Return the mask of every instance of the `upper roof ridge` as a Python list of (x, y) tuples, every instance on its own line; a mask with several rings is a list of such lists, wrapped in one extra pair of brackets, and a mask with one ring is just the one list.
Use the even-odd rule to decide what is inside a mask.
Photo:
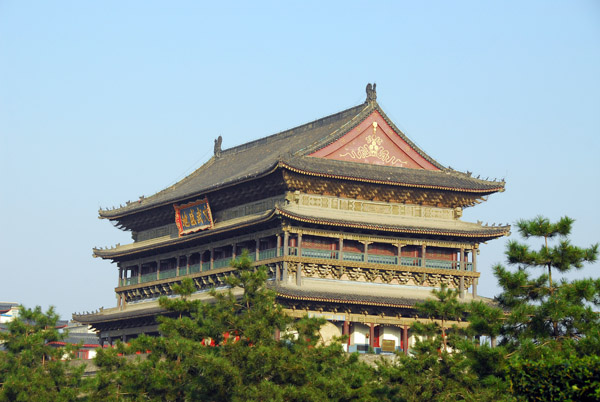
[(256, 146), (264, 144), (277, 139), (284, 139), (318, 127), (323, 126), (331, 122), (339, 119), (345, 116), (355, 113), (358, 113), (369, 106), (363, 103), (324, 117), (303, 124), (277, 133), (229, 148), (222, 151), (220, 155), (227, 154), (234, 154)]

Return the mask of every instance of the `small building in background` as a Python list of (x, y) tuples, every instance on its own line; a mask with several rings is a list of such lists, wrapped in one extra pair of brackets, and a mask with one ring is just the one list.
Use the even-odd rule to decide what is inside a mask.
[(20, 308), (20, 304), (15, 302), (0, 302), (0, 325), (12, 321), (16, 316), (17, 318)]
[(91, 326), (71, 321), (63, 325), (61, 331), (66, 331), (67, 335), (63, 340), (51, 342), (49, 344), (56, 347), (59, 347), (67, 345), (79, 345), (74, 357), (76, 359), (86, 360), (93, 359), (96, 354), (96, 349), (100, 347), (98, 335), (95, 330), (91, 328)]

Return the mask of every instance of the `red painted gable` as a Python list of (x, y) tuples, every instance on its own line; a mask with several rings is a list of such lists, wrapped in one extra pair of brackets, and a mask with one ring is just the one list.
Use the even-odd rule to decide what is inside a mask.
[(315, 157), (345, 161), (391, 166), (432, 170), (440, 170), (417, 152), (392, 129), (377, 111), (373, 111), (363, 122), (333, 143), (309, 155)]

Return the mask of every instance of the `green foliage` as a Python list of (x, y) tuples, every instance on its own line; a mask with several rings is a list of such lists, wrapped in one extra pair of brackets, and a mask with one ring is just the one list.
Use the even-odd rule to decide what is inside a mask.
[[(195, 289), (189, 280), (184, 280), (178, 290), (182, 297), (175, 299), (161, 298), (160, 305), (177, 313), (178, 318), (161, 318), (160, 330), (164, 336), (156, 338), (142, 336), (132, 341), (130, 346), (120, 344), (116, 350), (99, 351), (96, 362), (100, 369), (96, 379), (96, 384), (90, 395), (92, 400), (154, 400), (158, 401), (193, 400), (222, 401), (270, 400), (277, 401), (370, 400), (372, 370), (352, 355), (346, 354), (339, 343), (321, 345), (318, 331), (324, 320), (306, 318), (296, 321), (287, 316), (275, 301), (275, 293), (265, 286), (267, 276), (266, 267), (255, 268), (246, 256), (236, 263), (237, 274), (228, 278), (229, 290), (219, 292), (212, 290), (213, 302), (203, 302), (190, 297)], [(135, 351), (152, 351), (143, 357), (135, 357)], [(279, 341), (274, 335), (279, 330), (283, 335)]]
[(22, 307), (17, 318), (7, 324), (7, 332), (0, 332), (0, 342), (4, 351), (0, 351), (0, 401), (72, 401), (78, 399), (82, 381), (83, 366), (77, 369), (72, 369), (67, 360), (62, 359), (74, 351), (74, 346), (58, 347), (52, 347), (47, 343), (61, 340), (65, 337), (55, 328), (59, 317), (51, 307), (45, 314), (39, 306), (32, 310)]
[[(504, 342), (513, 349), (524, 343), (531, 341), (538, 344), (553, 340), (561, 342), (565, 339), (578, 339), (583, 337), (600, 324), (598, 315), (591, 307), (600, 305), (600, 280), (586, 279), (569, 282), (564, 280), (552, 282), (552, 270), (563, 273), (575, 268), (580, 269), (585, 262), (595, 262), (598, 254), (598, 244), (585, 248), (575, 247), (567, 238), (571, 231), (573, 220), (565, 216), (555, 223), (539, 216), (530, 221), (522, 220), (517, 223), (521, 235), (526, 238), (540, 238), (544, 241), (539, 251), (532, 251), (528, 245), (513, 241), (509, 241), (506, 253), (510, 264), (518, 266), (517, 271), (512, 272), (499, 265), (494, 268), (495, 274), (504, 290), (498, 298), (500, 305), (510, 312), (503, 329)], [(548, 273), (535, 277), (526, 269), (531, 267), (540, 267), (546, 269)], [(562, 238), (556, 246), (549, 246), (548, 241), (555, 238)]]
[(416, 305), (420, 316), (424, 316), (432, 320), (429, 324), (417, 323), (413, 326), (413, 330), (416, 334), (431, 336), (438, 331), (441, 338), (440, 344), (445, 352), (448, 347), (447, 333), (448, 328), (447, 324), (449, 320), (456, 321), (465, 315), (466, 309), (464, 305), (458, 301), (458, 291), (446, 288), (443, 284), (440, 290), (435, 289), (431, 292), (435, 298), (429, 299), (422, 303)]
[(541, 360), (535, 361), (519, 359), (512, 359), (507, 371), (512, 392), (519, 396), (519, 400), (536, 401), (600, 401), (600, 356), (596, 355), (579, 357), (575, 356), (562, 357), (551, 354)]
[[(500, 265), (493, 268), (503, 290), (497, 301), (508, 312), (501, 330), (502, 342), (508, 352), (504, 367), (512, 391), (520, 400), (598, 400), (600, 389), (598, 366), (600, 346), (600, 317), (597, 310), (600, 305), (600, 279), (564, 280), (552, 280), (553, 272), (565, 273), (573, 268), (580, 269), (585, 262), (595, 262), (598, 254), (598, 244), (583, 248), (572, 245), (568, 239), (574, 221), (566, 216), (554, 224), (542, 216), (529, 221), (523, 220), (516, 223), (523, 238), (544, 239), (539, 251), (532, 251), (528, 245), (513, 241), (508, 243), (506, 254), (510, 265), (517, 265), (517, 271), (510, 271)], [(530, 272), (528, 268), (542, 268), (546, 271), (537, 277)], [(554, 246), (548, 244), (551, 239), (560, 239)]]
[[(437, 298), (418, 305), (419, 315), (432, 319), (429, 323), (416, 323), (412, 329), (427, 338), (417, 342), (410, 357), (399, 356), (395, 363), (381, 362), (378, 367), (379, 383), (376, 393), (381, 399), (395, 401), (446, 400), (590, 400), (600, 400), (599, 366), (600, 336), (600, 315), (593, 309), (600, 305), (600, 280), (552, 281), (552, 271), (563, 273), (597, 259), (598, 245), (582, 248), (573, 246), (568, 239), (574, 220), (564, 217), (554, 224), (541, 216), (529, 221), (521, 220), (516, 225), (524, 238), (542, 238), (543, 246), (535, 252), (528, 245), (513, 241), (508, 242), (507, 253), (509, 264), (518, 266), (515, 272), (500, 266), (493, 267), (503, 291), (497, 298), (499, 308), (476, 300), (467, 305), (459, 303), (456, 293), (443, 288), (432, 293)], [(466, 328), (452, 328), (446, 337), (447, 322), (458, 320), (466, 316), (470, 325)], [(480, 336), (502, 339), (500, 347), (493, 347), (479, 342)], [(544, 268), (542, 275), (532, 275), (529, 268)], [(548, 244), (552, 239), (559, 239), (555, 246)]]
[[(450, 400), (473, 401), (510, 400), (510, 396), (506, 396), (507, 387), (503, 380), (503, 372), (502, 368), (503, 354), (501, 350), (487, 346), (480, 346), (466, 337), (471, 329), (462, 329), (454, 326), (447, 335), (448, 322), (462, 319), (468, 310), (476, 312), (478, 326), (484, 329), (483, 318), (489, 315), (497, 317), (498, 311), (478, 303), (468, 306), (458, 301), (458, 292), (444, 288), (432, 292), (436, 298), (417, 305), (420, 316), (424, 315), (433, 321), (429, 323), (415, 323), (412, 328), (414, 332), (422, 336), (413, 347), (411, 356), (398, 355), (396, 362), (380, 361), (376, 370), (380, 378), (374, 394), (381, 399), (391, 401), (445, 401)], [(485, 326), (485, 330), (490, 332), (498, 331), (498, 322)]]
[[(533, 237), (545, 240), (539, 251), (532, 251), (528, 245), (514, 241), (508, 242), (507, 255), (509, 264), (514, 264), (535, 267), (548, 268), (548, 291), (552, 294), (554, 287), (552, 280), (552, 268), (564, 273), (574, 268), (582, 268), (584, 262), (595, 262), (598, 254), (598, 244), (593, 245), (586, 249), (573, 246), (567, 238), (570, 234), (574, 220), (565, 216), (555, 223), (551, 223), (546, 217), (538, 216), (531, 220), (518, 220), (517, 225), (520, 234), (527, 239)], [(564, 238), (555, 247), (548, 246), (548, 240), (556, 237)]]

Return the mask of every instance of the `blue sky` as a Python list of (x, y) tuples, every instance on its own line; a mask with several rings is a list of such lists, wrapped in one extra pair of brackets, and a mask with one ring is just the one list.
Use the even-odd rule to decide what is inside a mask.
[[(393, 122), (430, 155), (444, 165), (486, 177), (507, 179), (506, 192), (494, 195), (484, 204), (465, 210), (463, 220), (505, 223), (542, 214), (554, 219), (567, 215), (575, 219), (573, 243), (584, 246), (600, 241), (600, 159), (600, 1), (317, 2), (249, 2), (67, 1), (29, 2), (0, 0), (0, 248), (2, 281), (0, 300), (56, 307), (64, 319), (74, 312), (115, 306), (116, 265), (92, 257), (92, 247), (130, 242), (129, 235), (96, 218), (98, 209), (153, 194), (193, 171), (211, 156), (214, 138), (222, 134), (224, 149), (363, 103), (366, 82), (377, 82), (378, 101)], [(491, 296), (499, 292), (490, 267), (504, 260), (505, 237), (483, 246), (479, 257), (480, 293)], [(599, 263), (569, 277), (599, 275)]]

